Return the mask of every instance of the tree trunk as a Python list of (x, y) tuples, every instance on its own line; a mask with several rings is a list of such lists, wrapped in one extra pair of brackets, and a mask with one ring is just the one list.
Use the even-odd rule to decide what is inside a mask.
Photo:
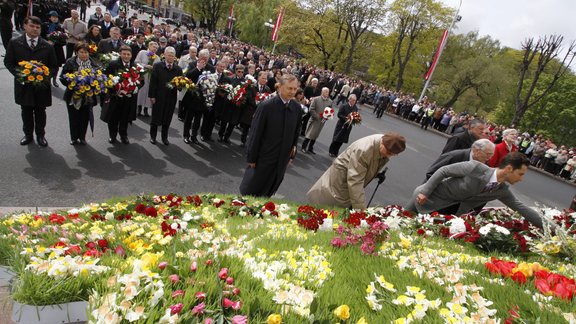
[(354, 52), (357, 42), (357, 40), (351, 39), (351, 43), (348, 52), (345, 65), (345, 74), (350, 74), (351, 67), (353, 62), (353, 56)]

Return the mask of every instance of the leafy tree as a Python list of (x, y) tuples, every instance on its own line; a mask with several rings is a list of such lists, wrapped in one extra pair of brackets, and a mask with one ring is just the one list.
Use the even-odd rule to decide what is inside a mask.
[(207, 26), (210, 31), (215, 31), (218, 23), (223, 16), (225, 11), (228, 10), (230, 4), (230, 0), (187, 0), (189, 6), (192, 12), (196, 14), (200, 19), (206, 21)]
[[(258, 0), (256, 1), (239, 3), (235, 8), (237, 21), (236, 26), (238, 33), (238, 37), (243, 41), (260, 46), (263, 46), (270, 43), (270, 39), (271, 29), (264, 25), (270, 18), (274, 23), (279, 8), (280, 0)], [(283, 22), (282, 33), (287, 29), (285, 22)]]

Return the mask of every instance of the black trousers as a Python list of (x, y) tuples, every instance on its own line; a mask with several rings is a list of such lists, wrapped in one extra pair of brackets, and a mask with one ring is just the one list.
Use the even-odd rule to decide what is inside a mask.
[(343, 144), (343, 142), (339, 142), (333, 141), (330, 146), (329, 149), (329, 153), (331, 154), (338, 155), (340, 149)]
[[(161, 136), (162, 140), (166, 140), (168, 139), (168, 135), (169, 125), (162, 125), (161, 134)], [(152, 139), (156, 139), (157, 133), (158, 125), (151, 124), (150, 127), (150, 135)]]
[(230, 122), (227, 122), (221, 121), (220, 128), (218, 133), (219, 137), (225, 139), (229, 139), (234, 129), (237, 124), (234, 124)]
[(86, 7), (81, 7), (80, 12), (80, 20), (85, 21), (86, 17)]
[(241, 137), (241, 141), (244, 145), (246, 143), (248, 135), (251, 125), (246, 124), (244, 123), (240, 123), (241, 130), (242, 130)]
[(305, 138), (305, 139), (302, 144), (302, 150), (313, 151), (313, 147), (316, 141), (311, 139)]
[[(201, 111), (196, 111), (191, 109), (187, 109), (185, 113), (184, 124), (184, 129), (183, 136), (186, 137), (196, 137), (201, 124), (201, 121), (203, 114)], [(192, 130), (192, 136), (190, 133), (191, 128)]]
[(305, 134), (308, 124), (308, 122), (310, 118), (310, 114), (307, 114), (302, 117), (301, 126), (301, 136), (305, 136)]
[(21, 106), (21, 115), (23, 123), (23, 131), (26, 136), (32, 138), (34, 131), (38, 137), (42, 137), (45, 135), (46, 115), (46, 107), (30, 106)]
[(127, 131), (129, 120), (129, 111), (128, 107), (116, 106), (112, 112), (108, 123), (109, 137), (113, 139), (119, 134), (121, 138), (127, 138)]
[(71, 141), (80, 140), (85, 140), (85, 136), (87, 131), (89, 120), (89, 105), (82, 105), (78, 110), (74, 106), (68, 104), (67, 106), (68, 112)]
[(215, 124), (216, 120), (215, 113), (214, 109), (211, 109), (204, 112), (203, 115), (202, 123), (200, 132), (203, 137), (206, 138), (211, 138)]
[(0, 34), (3, 45), (6, 50), (8, 45), (8, 44), (12, 37), (13, 29), (11, 24), (9, 25), (4, 25), (0, 26)]
[(67, 59), (73, 56), (75, 44), (70, 43), (66, 43), (66, 59)]

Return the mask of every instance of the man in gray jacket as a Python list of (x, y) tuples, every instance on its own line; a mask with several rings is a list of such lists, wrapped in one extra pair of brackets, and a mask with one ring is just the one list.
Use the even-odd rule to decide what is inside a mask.
[(493, 200), (499, 200), (510, 208), (518, 212), (535, 226), (542, 227), (542, 215), (518, 200), (510, 190), (509, 186), (521, 181), (528, 169), (529, 161), (524, 154), (517, 152), (512, 152), (505, 156), (498, 168), (491, 168), (477, 161), (461, 162), (445, 166), (437, 170), (427, 182), (414, 190), (413, 196), (405, 208), (413, 212), (428, 213), (459, 203), (459, 208), (455, 215), (462, 215), (481, 205)]
[(306, 130), (305, 135), (305, 139), (302, 144), (302, 152), (305, 153), (315, 154), (314, 150), (313, 148), (317, 138), (318, 138), (326, 120), (321, 116), (326, 108), (330, 107), (333, 108), (333, 101), (329, 97), (329, 88), (325, 87), (321, 90), (321, 95), (312, 99), (309, 110), (310, 118)]

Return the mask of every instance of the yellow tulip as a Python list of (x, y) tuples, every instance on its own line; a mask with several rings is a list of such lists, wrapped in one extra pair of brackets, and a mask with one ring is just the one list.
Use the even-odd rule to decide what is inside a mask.
[(334, 314), (341, 320), (347, 320), (350, 316), (350, 309), (348, 305), (341, 305), (334, 310)]
[(281, 324), (282, 322), (282, 318), (280, 314), (272, 314), (268, 316), (267, 320), (267, 324)]

